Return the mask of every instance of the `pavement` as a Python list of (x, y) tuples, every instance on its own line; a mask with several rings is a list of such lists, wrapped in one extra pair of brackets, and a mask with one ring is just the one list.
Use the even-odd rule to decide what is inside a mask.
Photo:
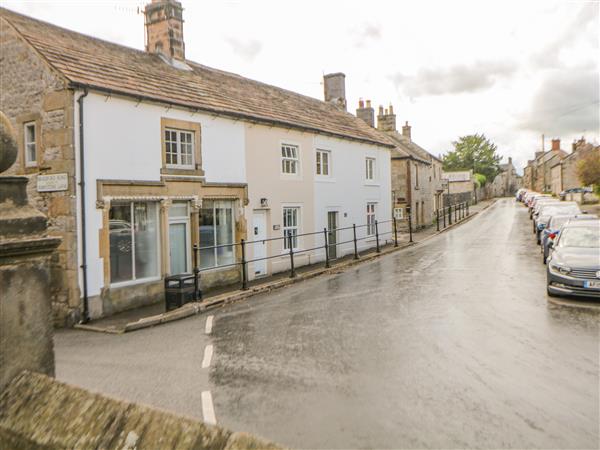
[[(456, 220), (457, 214), (453, 214), (453, 224), (440, 221), (440, 230), (435, 226), (430, 226), (414, 232), (411, 241), (408, 232), (398, 233), (398, 246), (394, 245), (391, 237), (381, 241), (381, 252), (377, 253), (375, 248), (361, 252), (360, 259), (356, 260), (350, 255), (331, 261), (331, 268), (326, 268), (324, 262), (297, 267), (297, 277), (291, 280), (288, 272), (281, 272), (265, 278), (256, 279), (249, 282), (247, 290), (242, 290), (240, 284), (219, 287), (206, 292), (201, 302), (188, 303), (179, 309), (166, 312), (164, 302), (156, 303), (122, 312), (105, 318), (100, 318), (84, 324), (76, 324), (75, 328), (90, 331), (120, 334), (126, 332), (134, 331), (167, 323), (205, 312), (213, 307), (228, 303), (246, 299), (257, 294), (271, 291), (324, 274), (337, 272), (346, 268), (424, 241), (435, 235), (448, 231), (470, 219), (493, 204), (495, 199), (481, 201), (470, 207), (469, 215), (464, 214)], [(445, 229), (442, 223), (446, 224)]]
[(61, 329), (55, 336), (57, 379), (132, 401), (146, 403), (204, 420), (208, 418), (228, 428), (247, 431), (294, 448), (596, 448), (600, 443), (599, 312), (549, 304), (545, 287), (545, 269), (531, 235), (527, 211), (511, 199), (502, 199), (464, 224), (412, 246), (354, 266), (232, 304), (180, 321), (121, 335)]

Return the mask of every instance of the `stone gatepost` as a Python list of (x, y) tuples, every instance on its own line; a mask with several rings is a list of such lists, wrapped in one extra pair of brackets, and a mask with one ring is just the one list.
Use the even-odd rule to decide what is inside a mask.
[[(47, 237), (47, 218), (29, 204), (26, 190), (28, 177), (0, 176), (0, 392), (17, 375), (24, 370), (28, 370), (54, 376), (53, 328), (50, 295), (50, 258), (60, 243), (60, 238)], [(6, 116), (0, 112), (0, 174), (8, 169), (14, 162), (18, 151), (14, 132)]]

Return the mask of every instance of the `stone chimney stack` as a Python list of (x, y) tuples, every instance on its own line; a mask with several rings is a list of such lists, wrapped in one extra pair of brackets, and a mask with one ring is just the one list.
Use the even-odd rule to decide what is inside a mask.
[(411, 140), (411, 127), (408, 123), (408, 121), (405, 121), (405, 125), (402, 128), (402, 135), (410, 140)]
[(551, 149), (552, 151), (556, 151), (560, 150), (560, 139), (552, 139), (552, 145)]
[(146, 43), (146, 51), (152, 53), (158, 53), (171, 60), (185, 61), (185, 46), (183, 36), (183, 22), (182, 13), (183, 9), (180, 2), (175, 0), (154, 0), (146, 6), (144, 11), (145, 17)]
[(326, 102), (334, 104), (337, 107), (345, 111), (347, 109), (347, 105), (345, 91), (345, 74), (342, 73), (324, 74), (324, 98)]
[(390, 104), (389, 109), (384, 110), (382, 106), (379, 107), (379, 113), (377, 119), (377, 129), (381, 131), (392, 132), (396, 131), (396, 117), (393, 110), (393, 106)]
[(375, 126), (375, 118), (374, 109), (371, 105), (371, 101), (369, 100), (366, 101), (366, 107), (363, 100), (361, 99), (359, 102), (359, 106), (356, 112), (356, 116), (361, 119), (365, 122), (370, 126), (374, 128)]
[(512, 165), (512, 157), (508, 157), (508, 164), (511, 165)]

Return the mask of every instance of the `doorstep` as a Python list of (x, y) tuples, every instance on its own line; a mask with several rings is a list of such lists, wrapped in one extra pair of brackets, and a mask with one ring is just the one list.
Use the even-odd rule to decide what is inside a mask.
[(116, 334), (120, 334), (163, 324), (175, 321), (205, 312), (225, 304), (236, 302), (256, 295), (278, 289), (324, 274), (338, 273), (346, 268), (386, 255), (407, 247), (419, 244), (468, 221), (484, 210), (491, 206), (495, 201), (481, 201), (479, 208), (472, 206), (470, 215), (439, 231), (435, 231), (435, 226), (431, 226), (418, 232), (413, 232), (414, 242), (399, 242), (398, 247), (390, 244), (382, 248), (380, 254), (375, 251), (363, 254), (356, 260), (350, 256), (333, 263), (330, 268), (326, 268), (319, 264), (317, 268), (309, 266), (297, 268), (297, 277), (291, 278), (284, 272), (251, 282), (247, 290), (226, 290), (227, 288), (216, 290), (201, 302), (190, 302), (177, 309), (166, 312), (164, 302), (157, 303), (121, 313), (85, 324), (76, 324), (75, 328), (83, 330)]

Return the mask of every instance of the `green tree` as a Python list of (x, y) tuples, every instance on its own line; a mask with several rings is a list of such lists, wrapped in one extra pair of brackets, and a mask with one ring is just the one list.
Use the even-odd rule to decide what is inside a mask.
[(594, 152), (577, 163), (577, 177), (583, 186), (593, 186), (596, 193), (600, 195), (600, 154)]
[(493, 180), (499, 172), (499, 164), (502, 156), (496, 154), (497, 146), (486, 138), (484, 134), (476, 134), (459, 137), (458, 141), (453, 142), (454, 149), (448, 153), (443, 157), (443, 168), (448, 171), (455, 170), (471, 170), (475, 173), (483, 174), (487, 180)]

